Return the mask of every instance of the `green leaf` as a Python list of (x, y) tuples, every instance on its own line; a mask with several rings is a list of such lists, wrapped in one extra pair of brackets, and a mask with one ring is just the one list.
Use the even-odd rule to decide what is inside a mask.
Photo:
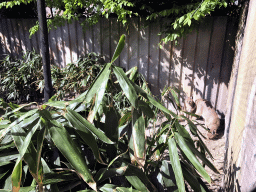
[(102, 94), (103, 90), (99, 90), (104, 88), (105, 87), (101, 84), (106, 85), (109, 79), (110, 69), (110, 68), (112, 64), (111, 63), (107, 63), (98, 75), (87, 92), (85, 92), (78, 97), (77, 99), (85, 99), (83, 100), (87, 103), (89, 103), (96, 94), (100, 92)]
[(67, 108), (68, 115), (72, 117), (72, 119), (69, 118), (71, 121), (77, 125), (79, 126), (74, 127), (82, 131), (85, 128), (95, 135), (98, 138), (104, 142), (110, 144), (114, 144), (114, 142), (113, 142), (106, 136), (104, 132), (99, 129), (98, 129), (88, 121), (85, 119), (78, 113), (72, 110), (68, 109)]
[(163, 160), (162, 162), (162, 166), (160, 168), (160, 173), (158, 174), (161, 174), (161, 179), (163, 182), (158, 181), (161, 183), (163, 183), (163, 186), (168, 187), (166, 188), (177, 186), (173, 183), (175, 182), (172, 180), (176, 179), (172, 177), (173, 175), (173, 173), (171, 169), (170, 168), (171, 165), (170, 164), (167, 160)]
[(179, 157), (176, 144), (174, 138), (170, 137), (168, 140), (169, 152), (170, 160), (175, 176), (176, 181), (178, 188), (179, 191), (181, 192), (185, 191), (185, 187), (183, 175), (182, 171)]
[[(19, 151), (20, 155), (19, 160), (21, 160), (26, 152), (31, 141), (32, 137), (37, 129), (39, 128), (41, 121), (42, 120), (38, 120), (37, 124), (34, 126), (33, 127), (27, 134), (25, 139), (24, 140), (22, 144), (23, 145), (19, 147)], [(35, 122), (33, 121), (33, 123), (37, 123)], [(34, 119), (36, 120), (39, 118)]]
[(36, 157), (37, 161), (37, 168), (36, 173), (38, 177), (38, 182), (42, 184), (43, 178), (43, 166), (41, 160), (41, 154), (43, 146), (43, 141), (46, 133), (46, 129), (44, 126), (43, 129), (41, 129), (37, 137), (37, 159)]
[(12, 123), (6, 128), (2, 130), (1, 129), (0, 136), (0, 142), (4, 136), (5, 138), (5, 136), (11, 129), (11, 128), (15, 126), (21, 122), (26, 118), (35, 114), (38, 110), (39, 109), (36, 109), (32, 110), (26, 113), (20, 117)]
[[(200, 179), (198, 175), (199, 174), (194, 175), (193, 172), (192, 173), (188, 167), (187, 168), (185, 164), (181, 164), (182, 166), (182, 172), (183, 170), (185, 180), (186, 180), (194, 191), (196, 191), (205, 192), (207, 188), (208, 187), (204, 187), (206, 186), (200, 184), (198, 180)], [(207, 191), (209, 191), (208, 189)]]
[(19, 161), (18, 162), (14, 168), (12, 174), (11, 179), (12, 177), (12, 191), (15, 192), (19, 192), (21, 183), (22, 171), (22, 161), (17, 160)]
[(125, 35), (123, 34), (120, 38), (117, 46), (114, 53), (113, 58), (112, 56), (111, 63), (112, 63), (118, 58), (124, 47), (125, 43)]
[(69, 104), (68, 103), (67, 101), (51, 101), (44, 104), (46, 105), (60, 109), (62, 109), (67, 108), (65, 107)]
[(103, 185), (100, 189), (100, 191), (105, 192), (113, 192), (116, 188), (118, 186), (111, 184), (107, 184)]
[(68, 113), (67, 112), (65, 116), (69, 122), (73, 125), (76, 131), (83, 140), (91, 149), (94, 155), (98, 162), (103, 163), (104, 165), (104, 163), (100, 155), (97, 143), (95, 139), (95, 138), (92, 133), (85, 128), (83, 124), (76, 120), (77, 119)]
[(124, 175), (125, 172), (128, 166), (122, 166), (124, 167), (112, 168), (105, 168), (98, 171), (94, 178), (97, 183), (99, 183), (109, 178), (116, 176), (120, 176)]
[[(13, 127), (12, 128), (12, 136), (14, 140), (16, 146), (19, 151), (21, 151), (21, 153), (25, 152), (24, 155), (23, 156), (24, 160), (27, 164), (29, 167), (31, 175), (37, 180), (36, 167), (36, 151), (34, 146), (32, 142), (30, 142), (27, 147), (26, 151), (24, 150), (24, 146), (25, 146), (28, 144), (24, 144), (24, 143), (26, 132), (17, 125)], [(33, 123), (35, 124), (31, 124), (26, 128), (31, 129), (34, 127), (36, 122)], [(19, 157), (20, 159), (21, 155), (23, 154), (20, 154)]]
[(188, 146), (184, 139), (183, 138), (179, 133), (175, 132), (175, 135), (174, 135), (177, 142), (179, 146), (186, 156), (194, 166), (199, 173), (205, 178), (208, 183), (211, 183), (211, 179), (207, 172), (206, 171), (195, 156), (194, 154)]
[(114, 66), (113, 65), (113, 70), (120, 85), (124, 93), (132, 105), (133, 107), (137, 108), (138, 104), (138, 97), (136, 93), (135, 89), (128, 77), (125, 74), (122, 68)]
[(132, 129), (132, 138), (134, 139), (130, 140), (133, 142), (133, 150), (136, 161), (142, 166), (144, 166), (145, 162), (145, 150), (146, 145), (145, 141), (145, 122), (142, 113), (140, 113), (135, 109), (134, 108), (132, 119), (133, 128)]
[(140, 109), (142, 110), (143, 114), (147, 116), (148, 117), (153, 119), (155, 115), (153, 111), (149, 105), (149, 104), (143, 101), (144, 100), (139, 100), (138, 103)]
[[(88, 168), (84, 158), (78, 149), (78, 147), (69, 134), (65, 128), (60, 124), (57, 126), (51, 126), (50, 129), (50, 134), (52, 139), (56, 146), (69, 162), (76, 171), (79, 176), (93, 189), (95, 190), (97, 189), (96, 184), (89, 169)], [(55, 124), (53, 121), (53, 125), (56, 125), (56, 121)]]
[(43, 182), (45, 185), (58, 183), (66, 181), (72, 182), (73, 180), (77, 180), (78, 178), (76, 174), (65, 171), (61, 171), (63, 172), (57, 172), (45, 173)]
[(152, 96), (147, 93), (137, 85), (134, 84), (135, 89), (137, 93), (141, 95), (157, 108), (161, 110), (167, 114), (169, 114), (176, 118), (178, 118), (178, 116), (176, 114), (169, 110), (160, 103), (155, 100)]
[(157, 190), (153, 184), (150, 181), (142, 170), (137, 167), (136, 167), (132, 165), (128, 165), (128, 167), (125, 173), (125, 176), (126, 178), (131, 184), (134, 188), (140, 191), (148, 191), (153, 192), (157, 191)]

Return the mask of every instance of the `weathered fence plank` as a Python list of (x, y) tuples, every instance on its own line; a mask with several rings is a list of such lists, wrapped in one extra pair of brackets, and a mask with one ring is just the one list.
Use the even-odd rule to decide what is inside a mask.
[(181, 82), (183, 94), (183, 98), (184, 100), (185, 96), (189, 96), (190, 98), (191, 94), (193, 85), (194, 64), (195, 53), (196, 47), (197, 33), (194, 32), (187, 35), (188, 36), (184, 39), (183, 56), (182, 65)]
[(199, 98), (203, 98), (204, 91), (205, 87), (206, 78), (207, 74), (206, 75), (208, 60), (209, 52), (209, 48), (211, 36), (213, 18), (209, 18), (203, 22), (198, 29), (197, 42), (195, 57), (194, 79), (193, 86), (193, 94), (194, 100), (195, 100)]
[[(159, 51), (160, 49), (158, 43), (160, 42), (160, 38), (158, 35), (158, 33), (160, 29), (159, 23), (151, 23), (149, 27), (150, 32), (149, 33), (149, 45), (150, 43), (149, 50), (149, 73), (148, 80), (152, 93), (156, 96), (160, 96), (159, 83), (158, 78), (159, 80)], [(160, 100), (160, 97), (159, 98)]]
[(149, 39), (149, 28), (146, 28), (141, 25), (144, 19), (141, 19), (140, 17), (139, 24), (140, 22), (139, 29), (139, 36), (138, 41), (139, 49), (139, 53), (138, 58), (139, 56), (138, 65), (138, 69), (141, 74), (147, 79), (148, 77), (148, 57)]
[(208, 64), (207, 71), (207, 79), (206, 84), (205, 93), (204, 97), (208, 100), (211, 101), (212, 105), (215, 107), (217, 95), (217, 91), (219, 80), (218, 81), (220, 70), (222, 57), (225, 37), (226, 27), (227, 18), (225, 17), (217, 17), (214, 21), (212, 36), (210, 44), (210, 48)]

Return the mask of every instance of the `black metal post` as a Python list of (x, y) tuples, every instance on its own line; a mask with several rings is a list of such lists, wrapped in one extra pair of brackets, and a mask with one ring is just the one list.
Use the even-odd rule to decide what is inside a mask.
[(53, 91), (51, 77), (50, 60), (49, 53), (48, 34), (46, 19), (46, 15), (45, 0), (37, 0), (37, 4), (38, 16), (39, 24), (40, 42), (40, 48), (42, 57), (44, 76), (45, 85), (44, 90), (44, 102), (46, 102), (50, 99), (53, 94)]

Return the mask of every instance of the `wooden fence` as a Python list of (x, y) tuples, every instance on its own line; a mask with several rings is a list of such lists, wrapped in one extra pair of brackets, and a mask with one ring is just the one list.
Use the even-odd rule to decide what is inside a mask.
[[(93, 26), (88, 27), (84, 32), (79, 24), (81, 20), (66, 25), (50, 31), (49, 34), (49, 41), (51, 62), (62, 67), (71, 62), (75, 62), (78, 57), (90, 52), (95, 52), (104, 56), (106, 61), (109, 61), (114, 52), (116, 46), (121, 35), (126, 33), (126, 45), (120, 57), (115, 64), (127, 69), (137, 66), (140, 73), (142, 73), (147, 79), (153, 94), (159, 96), (165, 86), (176, 86), (181, 91), (180, 98), (182, 103), (186, 94), (194, 96), (194, 100), (200, 97), (210, 100), (211, 102), (221, 114), (225, 114), (228, 84), (230, 77), (231, 69), (233, 58), (233, 52), (232, 48), (236, 33), (235, 22), (226, 17), (209, 17), (199, 27), (199, 28), (187, 36), (179, 40), (177, 44), (171, 43), (163, 44), (161, 49), (159, 45), (161, 37), (158, 34), (163, 23), (152, 23), (147, 27), (143, 27), (141, 18), (132, 18), (129, 23), (129, 27), (124, 27), (114, 19), (101, 19), (99, 23)], [(10, 54), (14, 56), (21, 57), (22, 51), (35, 49), (39, 53), (39, 47), (38, 34), (34, 35), (30, 38), (28, 30), (35, 24), (36, 20), (26, 19), (0, 19), (0, 29), (1, 44), (0, 51), (1, 58), (5, 54)], [(165, 101), (166, 106), (172, 108), (170, 103)]]

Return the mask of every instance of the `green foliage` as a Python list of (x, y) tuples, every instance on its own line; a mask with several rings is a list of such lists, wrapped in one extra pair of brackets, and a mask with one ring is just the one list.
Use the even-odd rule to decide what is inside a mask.
[[(16, 101), (20, 102), (29, 101), (33, 101), (41, 99), (43, 95), (42, 92), (44, 88), (43, 72), (42, 63), (42, 59), (40, 55), (35, 53), (35, 51), (27, 51), (24, 55), (22, 59), (12, 59), (9, 55), (5, 57), (1, 64), (1, 75), (0, 79), (1, 85), (0, 92), (6, 101)], [(55, 91), (56, 92), (55, 96), (60, 99), (67, 97), (71, 97), (77, 94), (84, 92), (90, 86), (94, 79), (103, 67), (104, 61), (102, 58), (95, 53), (89, 53), (88, 55), (79, 58), (76, 63), (70, 63), (64, 68), (60, 68), (54, 65), (51, 66), (52, 83)]]
[[(64, 68), (60, 68), (54, 65), (51, 66), (51, 74), (53, 87), (56, 93), (57, 98), (63, 99), (66, 96), (71, 96), (75, 94), (79, 94), (83, 92), (87, 89), (88, 89), (91, 84), (102, 68), (103, 68), (104, 60), (99, 56), (95, 53), (90, 53), (84, 57), (80, 57), (75, 63), (70, 63)], [(41, 80), (36, 82), (36, 83), (38, 87), (41, 91), (44, 89), (44, 79), (39, 79)]]
[[(78, 97), (71, 101), (56, 101), (52, 99), (35, 109), (29, 108), (36, 103), (19, 106), (11, 103), (7, 104), (2, 99), (0, 105), (6, 113), (2, 115), (0, 122), (0, 187), (6, 190), (17, 190), (28, 191), (37, 189), (42, 192), (44, 188), (53, 191), (65, 190), (76, 191), (155, 191), (172, 190), (185, 191), (185, 179), (194, 191), (206, 191), (207, 187), (203, 184), (202, 177), (210, 183), (210, 178), (201, 164), (205, 164), (214, 171), (218, 172), (205, 155), (197, 149), (187, 130), (179, 122), (179, 116), (175, 113), (168, 110), (152, 96), (143, 77), (138, 72), (136, 67), (125, 73), (121, 68), (107, 62), (88, 89)], [(146, 135), (146, 129), (155, 122), (156, 116), (160, 113), (164, 114), (167, 120), (161, 124), (152, 136)], [(121, 37), (112, 61), (120, 55), (125, 36)], [(193, 134), (204, 149), (208, 151), (199, 136), (196, 127), (193, 127)], [(175, 174), (175, 179), (171, 176)]]
[(36, 88), (35, 82), (43, 78), (42, 67), (42, 59), (39, 54), (36, 54), (35, 51), (27, 51), (21, 59), (13, 59), (8, 54), (5, 58), (1, 63), (1, 75), (0, 80), (1, 84), (0, 93), (5, 96), (5, 100), (9, 100), (13, 101), (18, 100), (19, 102), (22, 101), (34, 100), (40, 97), (40, 92), (36, 91), (37, 87)]

